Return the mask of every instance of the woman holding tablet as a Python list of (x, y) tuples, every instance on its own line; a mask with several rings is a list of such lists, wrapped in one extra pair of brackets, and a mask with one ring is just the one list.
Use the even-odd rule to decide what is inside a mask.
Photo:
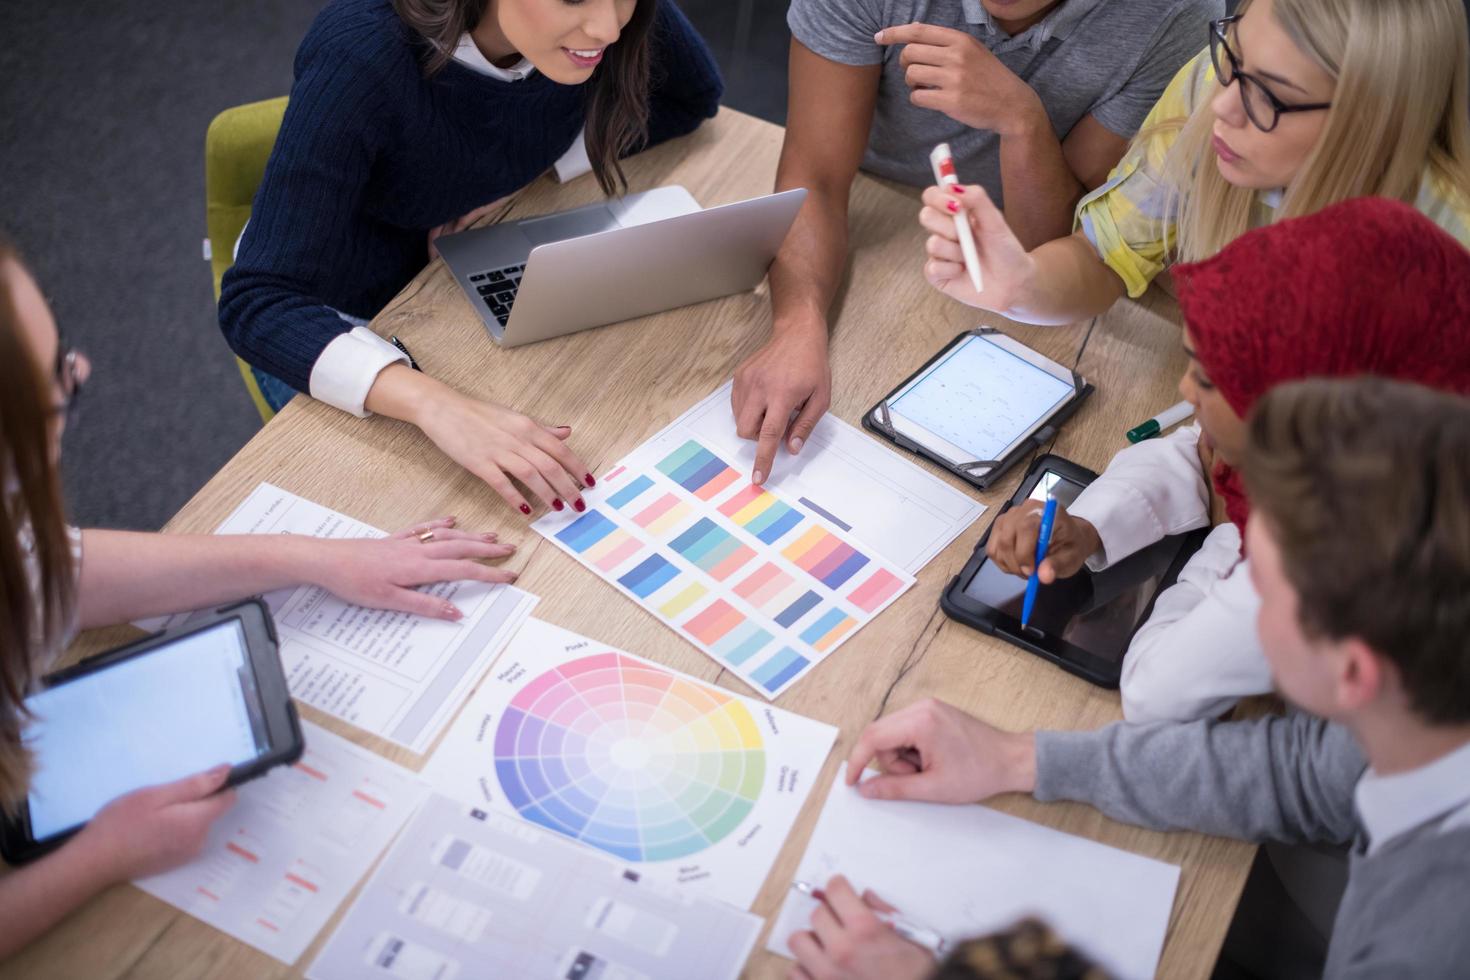
[[(1099, 571), (1166, 535), (1216, 525), (1172, 587), (1159, 595), (1151, 617), (1137, 632), (1123, 661), (1121, 687), (1125, 716), (1132, 721), (1211, 717), (1228, 710), (1239, 697), (1270, 691), (1273, 682), (1255, 634), (1256, 595), (1241, 544), (1250, 509), (1236, 471), (1246, 434), (1243, 419), (1254, 403), (1276, 384), (1309, 377), (1375, 374), (1470, 395), (1470, 252), (1406, 204), (1365, 197), (1333, 206), (1317, 214), (1249, 232), (1211, 259), (1175, 268), (1190, 364), (1178, 387), (1196, 411), (1198, 424), (1123, 450), (1067, 510), (1057, 510), (1047, 557), (1038, 570), (1043, 584), (1072, 575), (1084, 565)], [(1033, 501), (998, 518), (988, 544), (989, 556), (1003, 572), (1029, 576), (1037, 542), (1039, 505)]]
[[(63, 518), (57, 461), (63, 429), (90, 369), (86, 358), (64, 344), (38, 287), (10, 248), (0, 243), (0, 549), (0, 808), (12, 814), (24, 803), (32, 768), (21, 737), (28, 720), (22, 707), (35, 682), (77, 630), (211, 605), (303, 582), (316, 583), (354, 602), (454, 620), (459, 612), (441, 600), (412, 590), (413, 586), (447, 580), (512, 581), (512, 572), (483, 566), (477, 559), (504, 558), (515, 550), (490, 534), (478, 535), (454, 529), (454, 518), (444, 518), (382, 540), (325, 540), (291, 536), (186, 536), (69, 529)], [(0, 878), (0, 958), (14, 952), (103, 887), (184, 862), (201, 846), (208, 827), (231, 803), (230, 792), (219, 793), (230, 771), (227, 765), (185, 780), (136, 792), (116, 800), (56, 852)]]
[(363, 326), (430, 260), (434, 237), (469, 224), (497, 201), (529, 184), (585, 139), (585, 156), (605, 194), (622, 185), (621, 156), (691, 131), (716, 112), (723, 85), (706, 47), (671, 0), (334, 0), (319, 16), (298, 50), (290, 102), (233, 267), (223, 278), (218, 320), (232, 349), (261, 373), (268, 400), (278, 406), (298, 390), (359, 417), (375, 412), (415, 424), (444, 452), (529, 517), (536, 499), (551, 509), (582, 508), (581, 488), (593, 485), (589, 467), (567, 445), (570, 427), (544, 423), (510, 407), (475, 400), (409, 365), (408, 355)]
[[(980, 187), (926, 190), (921, 222), (929, 232), (925, 273), (932, 286), (963, 302), (1031, 323), (1062, 324), (1100, 314), (1126, 293), (1136, 298), (1171, 262), (1206, 259), (1250, 228), (1313, 212), (1345, 198), (1376, 195), (1409, 202), (1459, 240), (1470, 246), (1470, 53), (1463, 0), (1246, 0), (1239, 15), (1212, 24), (1208, 49), (1176, 76), (1109, 180), (1078, 203), (1076, 233), (1026, 252)], [(963, 266), (952, 216), (966, 211), (978, 244), (985, 290), (976, 292)]]

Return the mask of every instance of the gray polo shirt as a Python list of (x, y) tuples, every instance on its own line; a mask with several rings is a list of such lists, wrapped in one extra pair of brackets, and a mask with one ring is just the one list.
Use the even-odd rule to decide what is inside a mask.
[(933, 182), (928, 154), (937, 142), (950, 142), (962, 181), (982, 184), (997, 202), (1001, 202), (999, 137), (991, 131), (971, 129), (938, 111), (912, 106), (900, 61), (901, 46), (879, 46), (872, 38), (882, 28), (918, 22), (965, 31), (987, 46), (1005, 66), (1029, 84), (1041, 98), (1057, 136), (1063, 139), (1089, 113), (1111, 132), (1131, 138), (1176, 72), (1208, 43), (1208, 21), (1224, 15), (1224, 0), (1064, 0), (1037, 24), (1013, 38), (998, 27), (978, 0), (791, 0), (787, 21), (795, 39), (818, 55), (846, 65), (883, 65), (874, 121), (863, 169), (916, 186)]

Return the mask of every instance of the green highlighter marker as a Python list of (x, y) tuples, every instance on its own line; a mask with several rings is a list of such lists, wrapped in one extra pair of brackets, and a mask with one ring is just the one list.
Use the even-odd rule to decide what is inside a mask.
[(1138, 443), (1158, 435), (1164, 430), (1190, 417), (1194, 411), (1193, 406), (1186, 400), (1169, 408), (1143, 423), (1127, 431), (1126, 437), (1130, 443)]

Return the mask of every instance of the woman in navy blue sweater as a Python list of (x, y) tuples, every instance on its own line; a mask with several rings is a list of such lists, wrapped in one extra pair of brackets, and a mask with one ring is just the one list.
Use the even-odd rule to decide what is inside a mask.
[(473, 399), (408, 366), (403, 354), (364, 326), (429, 260), (435, 235), (464, 225), (491, 203), (532, 182), (585, 137), (586, 154), (604, 193), (624, 186), (619, 157), (692, 130), (717, 111), (722, 83), (705, 45), (671, 0), (333, 0), (317, 18), (297, 54), (291, 99), (233, 267), (224, 278), (218, 314), (231, 349), (263, 373), (268, 397), (281, 404), (296, 390), (362, 417), (373, 411), (410, 422), (525, 515), (533, 510), (521, 487), (551, 508), (582, 507), (581, 488), (594, 482), (587, 468), (565, 443), (571, 430), (549, 426), (507, 407)]

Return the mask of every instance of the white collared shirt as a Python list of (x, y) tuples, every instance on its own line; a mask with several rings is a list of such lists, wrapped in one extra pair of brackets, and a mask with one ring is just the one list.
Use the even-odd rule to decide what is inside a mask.
[(501, 68), (490, 62), (475, 43), (471, 35), (467, 31), (461, 38), (452, 56), (454, 60), (475, 71), (503, 81), (511, 82), (524, 80), (536, 71), (534, 65), (527, 59), (523, 57), (514, 65), (507, 68)]
[(1442, 830), (1446, 832), (1470, 826), (1470, 742), (1431, 763), (1410, 771), (1382, 777), (1369, 769), (1355, 787), (1355, 803), (1368, 837), (1368, 852), (1370, 856), (1395, 839), (1431, 821), (1446, 817)]

